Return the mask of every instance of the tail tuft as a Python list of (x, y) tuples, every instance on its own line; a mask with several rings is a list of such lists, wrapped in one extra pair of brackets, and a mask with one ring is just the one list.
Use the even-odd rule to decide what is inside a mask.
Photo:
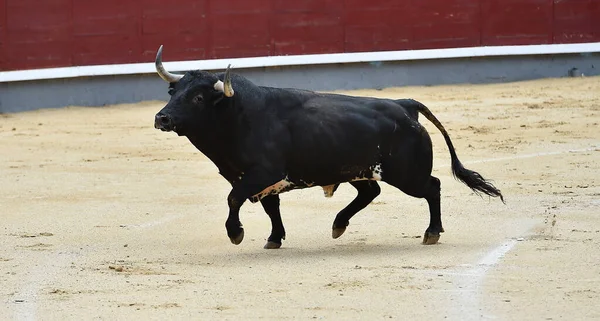
[(477, 194), (481, 196), (481, 193), (493, 197), (499, 197), (502, 202), (506, 204), (503, 197), (501, 191), (497, 188), (490, 182), (484, 178), (477, 172), (467, 169), (462, 165), (458, 159), (452, 161), (452, 171), (454, 176), (460, 181), (467, 185), (472, 190)]

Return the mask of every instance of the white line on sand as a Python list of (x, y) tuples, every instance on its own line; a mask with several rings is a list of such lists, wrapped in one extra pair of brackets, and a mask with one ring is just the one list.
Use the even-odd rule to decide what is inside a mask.
[[(504, 256), (514, 248), (519, 241), (515, 238), (505, 242), (498, 246), (492, 249), (479, 259), (476, 264), (464, 271), (459, 271), (453, 275), (457, 289), (453, 293), (458, 302), (451, 302), (449, 309), (451, 314), (451, 318), (457, 317), (461, 320), (475, 320), (496, 319), (492, 311), (486, 311), (481, 304), (480, 300), (483, 293), (481, 289), (484, 280), (489, 272), (498, 265)], [(466, 164), (473, 164), (511, 160), (532, 158), (574, 153), (596, 151), (600, 148), (597, 146), (586, 148), (537, 153), (486, 159), (464, 162)], [(527, 234), (534, 226), (536, 222), (532, 222), (524, 226), (520, 226), (523, 230), (518, 235), (523, 236)], [(443, 165), (437, 167), (449, 167), (449, 165)]]
[[(480, 299), (483, 292), (481, 289), (484, 280), (488, 272), (494, 268), (507, 253), (513, 249), (518, 242), (518, 239), (511, 239), (494, 248), (478, 261), (475, 265), (470, 268), (463, 274), (455, 276), (455, 284), (459, 287), (458, 296), (459, 302), (456, 302), (457, 306), (453, 306), (453, 311), (460, 313), (455, 316), (461, 316), (461, 320), (472, 320), (495, 319), (491, 311), (485, 311), (481, 304)], [(534, 226), (530, 223), (527, 230)]]
[(463, 320), (471, 320), (494, 319), (490, 312), (484, 310), (480, 303), (481, 287), (486, 275), (508, 252), (514, 248), (518, 241), (516, 239), (512, 239), (491, 250), (473, 266), (467, 270), (464, 274), (458, 275), (454, 278), (455, 283), (459, 290), (455, 293), (459, 302), (453, 302), (451, 307), (452, 317), (459, 317)]
[(66, 269), (75, 259), (76, 255), (68, 252), (61, 252), (59, 253), (49, 253), (42, 258), (38, 263), (35, 268), (29, 270), (27, 276), (24, 281), (25, 283), (15, 295), (15, 300), (14, 320), (36, 320), (40, 318), (37, 315), (39, 300), (41, 296), (40, 290), (49, 287), (53, 284), (55, 277), (61, 269)]
[(183, 214), (178, 214), (180, 215), (175, 215), (167, 216), (160, 218), (156, 220), (150, 221), (144, 223), (133, 225), (130, 226), (143, 229), (148, 228), (152, 228), (169, 222), (180, 218), (184, 216)]
[(527, 154), (495, 158), (486, 159), (470, 161), (465, 163), (469, 164), (473, 164), (491, 162), (495, 162), (499, 161), (520, 159), (533, 158), (545, 156), (550, 156), (571, 153), (579, 153), (584, 152), (595, 151), (599, 149), (600, 147), (593, 146), (595, 147), (584, 148), (582, 149), (564, 150), (560, 151), (546, 152)]

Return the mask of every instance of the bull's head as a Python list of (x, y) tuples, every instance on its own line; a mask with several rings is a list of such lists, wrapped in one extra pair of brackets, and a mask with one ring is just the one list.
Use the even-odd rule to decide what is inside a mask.
[(164, 80), (169, 83), (169, 94), (171, 97), (167, 104), (155, 117), (155, 128), (165, 131), (174, 131), (180, 135), (185, 135), (190, 128), (198, 128), (203, 121), (209, 121), (213, 117), (209, 117), (215, 113), (215, 107), (224, 97), (232, 97), (234, 93), (231, 81), (230, 66), (227, 67), (223, 82), (214, 74), (204, 71), (189, 71), (183, 75), (170, 73), (163, 67), (162, 60), (162, 50), (163, 46), (161, 45), (157, 53), (155, 64), (158, 75)]

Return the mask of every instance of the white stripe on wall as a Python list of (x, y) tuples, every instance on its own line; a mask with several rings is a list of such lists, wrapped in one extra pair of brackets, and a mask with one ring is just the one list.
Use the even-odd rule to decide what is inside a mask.
[[(165, 62), (164, 66), (170, 71), (185, 71), (194, 69), (207, 70), (224, 70), (228, 64), (232, 64), (232, 68), (255, 68), (281, 66), (371, 62), (414, 60), (494, 56), (537, 55), (600, 52), (600, 42), (590, 43), (535, 45), (501, 46), (471, 47), (438, 49), (368, 52), (352, 53), (320, 54), (258, 57)], [(154, 61), (145, 63), (98, 65), (53, 68), (0, 72), (0, 82), (6, 82), (49, 79), (112, 75), (123, 75), (155, 73)], [(164, 47), (164, 57), (167, 61), (169, 48)]]

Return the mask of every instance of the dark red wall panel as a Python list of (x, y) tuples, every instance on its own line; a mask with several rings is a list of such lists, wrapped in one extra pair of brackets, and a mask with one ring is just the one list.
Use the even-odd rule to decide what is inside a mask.
[(397, 50), (479, 46), (589, 42), (600, 41), (600, 0), (226, 0), (180, 0), (176, 3), (163, 0), (108, 0), (100, 1), (78, 0), (0, 0), (0, 70), (10, 70), (68, 66), (144, 62), (152, 62), (160, 44), (165, 45), (165, 61), (279, 55)]
[(545, 44), (552, 43), (552, 10), (553, 0), (481, 0), (482, 30), (482, 45), (514, 45), (537, 44)]
[(479, 45), (481, 33), (480, 28), (480, 9), (479, 2), (468, 0), (437, 0), (433, 1), (418, 1), (414, 3), (415, 15), (417, 18), (414, 25), (414, 49), (429, 48), (466, 47)]
[(344, 28), (342, 18), (343, 2), (338, 0), (322, 0), (290, 1), (274, 0), (272, 4), (272, 13), (270, 17), (270, 25), (271, 49), (273, 55), (304, 54), (343, 52), (344, 48), (343, 38)]
[(584, 42), (593, 41), (595, 37), (592, 27), (593, 21), (600, 19), (597, 12), (594, 16), (593, 8), (593, 4), (600, 2), (595, 0), (554, 0), (554, 23), (553, 27), (554, 41), (562, 43), (579, 42)]
[(280, 12), (271, 16), (270, 27), (271, 33), (272, 53), (276, 55), (299, 54), (326, 53), (343, 52), (343, 34), (344, 30), (342, 22), (342, 18), (337, 12)]
[(216, 2), (211, 2), (210, 13), (210, 34), (211, 44), (209, 58), (223, 58), (253, 56), (266, 56), (271, 55), (271, 48), (269, 32), (269, 19), (271, 11), (271, 5), (270, 0), (251, 1), (239, 0), (227, 1), (227, 6), (220, 5)]
[(141, 42), (139, 37), (140, 23), (140, 17), (135, 3), (130, 1), (106, 0), (99, 2), (80, 0), (74, 0), (72, 12), (73, 16), (72, 23), (72, 44), (71, 52), (74, 65), (90, 65), (99, 64), (109, 59), (115, 63), (128, 63), (140, 61)]
[(413, 12), (413, 7), (409, 1), (389, 1), (373, 0), (374, 6), (364, 6), (364, 1), (358, 0), (345, 0), (345, 6), (344, 19), (345, 31), (344, 40), (346, 52), (355, 52), (393, 50), (410, 49), (413, 39), (413, 26), (417, 19)]
[(71, 45), (70, 38), (70, 0), (49, 0), (45, 1), (27, 0), (6, 0), (6, 14), (7, 44), (5, 48), (10, 69), (33, 68), (40, 68), (48, 66), (67, 66), (72, 64), (70, 50)]
[(153, 61), (159, 46), (164, 44), (169, 53), (169, 57), (182, 60), (203, 59), (209, 57), (210, 35), (209, 0), (179, 0), (175, 6), (172, 2), (161, 0), (145, 0), (141, 10), (142, 25), (141, 30), (142, 61)]
[(305, 0), (301, 1), (279, 0), (271, 0), (271, 4), (273, 12), (282, 12), (286, 13), (293, 12), (307, 13), (320, 12), (341, 13), (344, 8), (344, 1), (340, 0)]

